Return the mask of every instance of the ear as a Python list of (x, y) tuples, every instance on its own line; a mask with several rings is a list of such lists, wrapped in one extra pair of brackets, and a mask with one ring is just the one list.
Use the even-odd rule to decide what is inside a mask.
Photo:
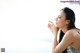
[(70, 20), (66, 20), (66, 21), (67, 26), (70, 22)]

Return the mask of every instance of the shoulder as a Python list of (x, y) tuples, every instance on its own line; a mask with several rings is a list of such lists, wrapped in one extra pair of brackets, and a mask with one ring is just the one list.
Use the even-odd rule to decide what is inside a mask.
[(71, 36), (74, 37), (79, 34), (79, 31), (76, 29), (70, 29), (72, 30), (68, 30), (65, 34), (67, 34), (67, 36)]
[(77, 34), (76, 29), (70, 29), (72, 30), (68, 30), (65, 34), (65, 35), (69, 35), (70, 36), (71, 35), (72, 36), (76, 34)]
[(75, 30), (77, 29), (72, 29), (70, 30), (69, 30), (65, 33), (63, 38), (66, 39), (70, 40), (74, 42), (74, 40), (76, 37), (80, 37), (78, 35), (80, 34)]
[(69, 36), (73, 34), (74, 31), (73, 30), (69, 30), (64, 34), (68, 36)]
[(74, 29), (70, 29), (72, 30), (69, 30), (65, 33), (63, 38), (69, 41), (73, 41), (74, 37), (75, 30)]

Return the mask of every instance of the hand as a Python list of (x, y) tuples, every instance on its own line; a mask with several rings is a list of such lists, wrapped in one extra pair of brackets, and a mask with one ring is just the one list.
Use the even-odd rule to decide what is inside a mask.
[(48, 26), (48, 27), (52, 32), (54, 35), (57, 35), (59, 28), (55, 26), (53, 22), (49, 21)]

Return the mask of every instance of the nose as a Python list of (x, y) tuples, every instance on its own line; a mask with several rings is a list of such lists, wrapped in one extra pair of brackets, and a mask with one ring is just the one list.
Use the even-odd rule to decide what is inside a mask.
[(56, 22), (58, 19), (58, 17), (56, 17), (55, 20)]

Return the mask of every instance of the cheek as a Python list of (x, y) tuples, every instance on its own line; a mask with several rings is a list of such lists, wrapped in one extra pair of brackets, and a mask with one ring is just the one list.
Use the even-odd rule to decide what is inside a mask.
[(66, 24), (65, 20), (58, 20), (58, 26), (65, 26)]
[(65, 21), (63, 20), (59, 20), (58, 23), (63, 24), (65, 24)]

